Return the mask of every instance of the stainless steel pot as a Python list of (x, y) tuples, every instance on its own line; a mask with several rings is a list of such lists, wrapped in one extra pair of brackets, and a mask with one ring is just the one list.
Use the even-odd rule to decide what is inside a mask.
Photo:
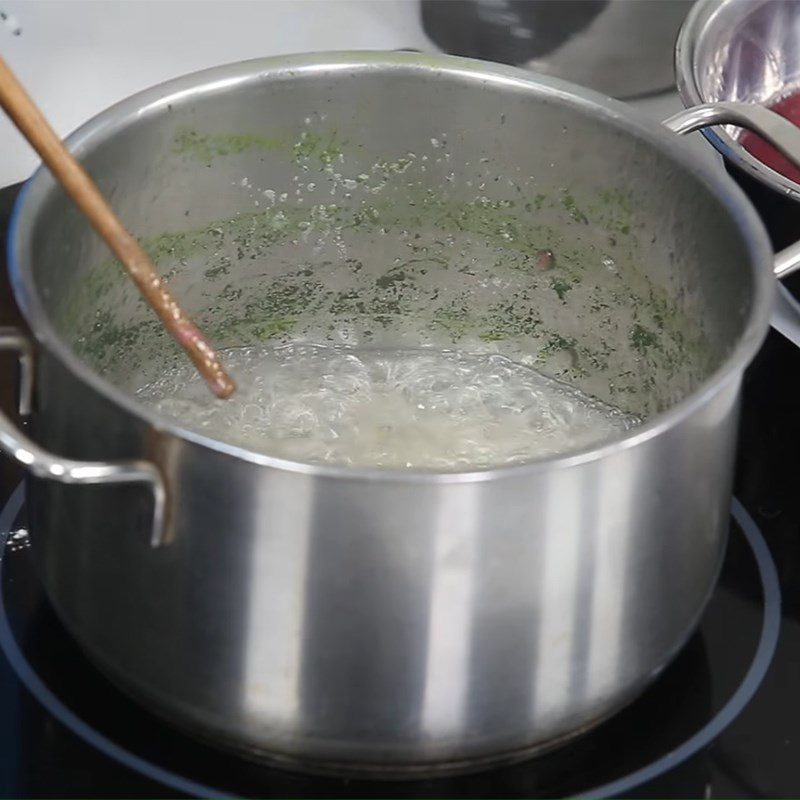
[[(682, 27), (675, 48), (675, 70), (678, 88), (685, 105), (693, 106), (699, 103), (733, 102), (769, 105), (779, 100), (797, 87), (800, 76), (800, 53), (797, 32), (800, 21), (800, 3), (795, 0), (698, 0)], [(800, 225), (800, 185), (763, 164), (743, 148), (739, 140), (742, 127), (728, 125), (704, 129), (704, 135), (725, 159), (726, 168), (743, 189), (764, 222), (775, 248), (787, 248), (786, 255), (793, 260), (800, 254), (798, 235)], [(779, 294), (779, 303), (796, 318), (798, 303), (785, 288)], [(800, 330), (795, 326), (782, 325), (780, 330), (800, 345)]]
[[(281, 339), (457, 345), (535, 358), (542, 370), (649, 418), (619, 441), (514, 467), (470, 473), (360, 470), (288, 462), (209, 439), (141, 407), (132, 390), (179, 357), (139, 303), (122, 274), (44, 170), (29, 181), (14, 211), (9, 247), (14, 293), (38, 343), (30, 440), (2, 417), (0, 447), (30, 469), (31, 540), (49, 596), (67, 627), (108, 674), (154, 710), (218, 743), (311, 769), (371, 770), (378, 775), (468, 769), (552, 745), (613, 713), (640, 692), (676, 653), (693, 629), (715, 581), (725, 545), (740, 381), (767, 330), (773, 293), (772, 254), (762, 226), (738, 189), (691, 154), (676, 135), (613, 101), (555, 80), (481, 62), (411, 54), (349, 53), (291, 57), (232, 65), (181, 78), (124, 101), (81, 128), (68, 141), (135, 232), (145, 239), (181, 300), (220, 346)], [(797, 129), (778, 119), (771, 135), (788, 149), (796, 145)], [(556, 265), (542, 272), (538, 249), (552, 249)], [(717, 120), (745, 113), (731, 107), (699, 115)], [(26, 351), (23, 340), (7, 336), (1, 344)], [(691, 129), (698, 119), (682, 116), (671, 125)]]
[[(781, 99), (796, 86), (800, 77), (800, 48), (796, 34), (800, 20), (800, 3), (795, 0), (699, 0), (681, 28), (675, 50), (675, 70), (678, 88), (685, 105), (731, 101), (767, 105)], [(742, 147), (738, 140), (741, 128), (734, 126), (704, 131), (706, 138), (729, 162), (764, 185), (793, 200), (800, 200), (800, 185), (763, 164)]]
[[(675, 48), (675, 72), (679, 92), (687, 108), (702, 103), (717, 104), (727, 102), (767, 105), (780, 99), (798, 82), (800, 67), (795, 32), (800, 21), (800, 3), (795, 0), (697, 0), (681, 28)], [(783, 257), (793, 263), (800, 255), (800, 243), (797, 232), (800, 224), (800, 186), (761, 163), (738, 143), (742, 128), (732, 120), (730, 125), (706, 127), (702, 133), (724, 158), (726, 167), (759, 213), (776, 248), (784, 248)], [(800, 328), (797, 323), (799, 305), (787, 289), (781, 288), (778, 297), (778, 310), (785, 318), (773, 317), (773, 325), (796, 344), (800, 345)]]

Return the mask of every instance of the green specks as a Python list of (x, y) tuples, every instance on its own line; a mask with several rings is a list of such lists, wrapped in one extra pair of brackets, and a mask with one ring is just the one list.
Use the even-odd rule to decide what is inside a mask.
[(534, 198), (534, 204), (536, 211), (540, 211), (544, 204), (547, 197), (544, 193), (537, 193)]
[(599, 198), (605, 205), (611, 209), (617, 208), (626, 214), (630, 215), (634, 206), (632, 195), (629, 191), (618, 188), (608, 188), (603, 190), (599, 194)]
[(349, 268), (354, 275), (357, 275), (363, 268), (363, 262), (357, 259), (351, 258), (345, 259), (345, 263)]
[(376, 206), (365, 204), (355, 211), (352, 216), (352, 223), (346, 227), (363, 228), (365, 227), (370, 228), (379, 222), (381, 216), (380, 211)]
[(291, 150), (295, 162), (316, 160), (324, 167), (342, 160), (344, 142), (339, 142), (335, 131), (322, 134), (304, 131), (292, 145), (286, 136), (272, 137), (249, 133), (227, 133), (205, 134), (189, 128), (182, 128), (177, 131), (173, 138), (173, 152), (180, 155), (189, 156), (209, 164), (217, 157), (233, 155), (251, 151), (262, 151)]
[(558, 333), (549, 333), (546, 343), (540, 352), (544, 354), (551, 354), (557, 351), (566, 350), (570, 351), (575, 349), (577, 345), (577, 340), (573, 337), (566, 337)]
[(411, 158), (403, 157), (393, 161), (377, 160), (372, 169), (372, 173), (386, 181), (390, 179), (393, 175), (402, 175), (407, 171), (413, 162)]
[(429, 325), (430, 329), (442, 328), (447, 331), (453, 343), (457, 343), (475, 326), (468, 307), (463, 300), (459, 299), (444, 307), (434, 308), (432, 321)]
[(255, 325), (252, 329), (253, 336), (260, 341), (264, 342), (274, 339), (291, 331), (296, 321), (288, 318), (275, 318), (266, 323)]
[(216, 341), (229, 341), (236, 344), (256, 341), (265, 342), (280, 339), (286, 341), (295, 324), (295, 320), (290, 318), (282, 318), (263, 320), (254, 322), (246, 319), (239, 319), (233, 317), (214, 327), (209, 331)]
[(99, 308), (103, 299), (118, 291), (132, 288), (119, 262), (111, 261), (103, 264), (84, 275), (64, 302), (58, 314), (58, 323), (61, 330), (72, 333), (84, 325), (88, 309), (95, 309)]
[(535, 336), (537, 328), (541, 323), (539, 316), (535, 313), (527, 293), (523, 291), (514, 293), (507, 300), (491, 305), (485, 313), (472, 313), (470, 321), (470, 329), (480, 331), (479, 338), (485, 342), (509, 339), (525, 339)]
[(191, 234), (183, 233), (168, 233), (154, 239), (143, 241), (140, 243), (152, 260), (156, 262), (165, 258), (178, 258), (185, 257), (191, 249)]
[(259, 257), (266, 254), (271, 247), (284, 241), (292, 234), (300, 233), (309, 216), (314, 216), (316, 226), (323, 230), (335, 223), (336, 217), (322, 214), (317, 207), (306, 209), (279, 205), (259, 213), (243, 214), (228, 219), (215, 221), (203, 229), (177, 234), (168, 234), (143, 242), (143, 246), (155, 261), (160, 264), (166, 259), (176, 259), (182, 261), (194, 256), (202, 257), (207, 269), (224, 268), (215, 274), (226, 274), (234, 255), (238, 259)]
[(675, 303), (665, 296), (663, 291), (658, 291), (650, 283), (648, 294), (648, 301), (646, 307), (659, 330), (663, 330), (667, 324), (673, 321), (681, 326), (688, 325), (688, 320), (685, 320), (677, 308)]
[(250, 296), (249, 302), (210, 322), (206, 321), (205, 326), (212, 338), (218, 341), (234, 340), (237, 344), (255, 339), (266, 341), (288, 334), (302, 315), (321, 307), (326, 296), (324, 288), (320, 282), (301, 278), (296, 273), (275, 279)]
[(239, 288), (235, 288), (232, 284), (227, 284), (219, 293), (219, 297), (224, 300), (231, 302), (235, 301), (241, 298), (243, 289)]
[[(445, 184), (435, 189), (415, 174), (420, 165), (408, 154), (361, 163), (354, 169), (340, 161), (344, 144), (333, 135), (308, 134), (286, 142), (282, 160), (300, 159), (301, 165), (285, 164), (284, 185), (271, 186), (258, 208), (200, 226), (196, 215), (180, 222), (196, 229), (169, 233), (143, 242), (176, 293), (219, 348), (260, 342), (331, 341), (359, 346), (429, 346), (495, 352), (539, 364), (547, 375), (565, 377), (603, 400), (618, 394), (635, 413), (648, 413), (692, 390), (717, 355), (698, 327), (694, 297), (680, 295), (671, 276), (654, 264), (652, 273), (664, 276), (662, 285), (649, 278), (650, 263), (642, 265), (637, 237), (644, 235), (626, 192), (594, 193), (578, 182), (568, 191), (530, 180), (508, 190), (502, 182), (464, 197)], [(152, 320), (117, 264), (109, 261), (83, 270), (73, 294), (59, 303), (60, 325), (97, 368), (124, 382), (131, 374), (129, 362), (157, 370), (165, 357), (179, 357)], [(210, 158), (272, 143), (243, 139), (226, 140), (186, 132), (175, 146), (191, 157)], [(299, 198), (290, 176), (304, 172), (325, 172), (315, 196)]]
[(201, 134), (194, 130), (185, 128), (177, 131), (173, 139), (173, 152), (182, 155), (190, 156), (209, 164), (215, 157), (237, 154), (252, 150), (271, 151), (287, 147), (287, 139), (275, 137), (271, 138), (253, 134)]
[(655, 333), (638, 323), (631, 327), (629, 336), (632, 347), (644, 356), (652, 348), (659, 349), (659, 338)]
[(550, 333), (547, 337), (546, 342), (537, 355), (537, 360), (541, 363), (549, 362), (553, 358), (562, 363), (559, 370), (560, 374), (567, 374), (574, 378), (585, 377), (587, 373), (585, 369), (580, 366), (579, 351), (579, 345), (576, 337), (570, 337), (557, 333)]
[(562, 204), (574, 220), (588, 225), (588, 219), (584, 213), (578, 208), (572, 195), (567, 193), (562, 196)]
[(208, 279), (214, 279), (222, 275), (228, 275), (231, 267), (231, 261), (230, 257), (223, 255), (219, 255), (212, 259), (208, 268), (203, 271), (203, 275)]
[(629, 236), (633, 229), (632, 218), (634, 206), (633, 198), (630, 192), (622, 189), (610, 188), (601, 191), (597, 194), (590, 208), (597, 221), (606, 227), (610, 235), (609, 243), (613, 246), (618, 245), (614, 233), (623, 236)]
[(491, 331), (480, 334), (479, 337), (482, 341), (489, 343), (490, 342), (496, 342), (505, 340), (509, 338), (508, 333), (503, 331)]
[(272, 319), (282, 316), (289, 316), (296, 317), (320, 302), (324, 289), (321, 283), (313, 280), (293, 279), (287, 276), (273, 281), (256, 294), (251, 302), (245, 306), (246, 314), (250, 319), (263, 318)]
[(112, 363), (116, 361), (124, 361), (131, 367), (137, 366), (136, 349), (142, 341), (152, 341), (154, 337), (165, 338), (165, 333), (159, 320), (151, 318), (134, 324), (121, 324), (117, 322), (110, 311), (97, 311), (90, 334), (80, 338), (76, 343), (76, 351), (91, 363)]
[(406, 279), (406, 274), (401, 270), (391, 270), (376, 279), (376, 285), (382, 289), (388, 289), (398, 283), (402, 284)]
[(366, 313), (366, 308), (359, 292), (353, 288), (336, 292), (328, 307), (329, 312), (335, 315), (350, 314), (362, 314)]
[(552, 278), (550, 281), (550, 288), (555, 291), (561, 301), (566, 303), (566, 295), (573, 287), (572, 283), (561, 278)]
[(342, 147), (347, 143), (338, 141), (336, 130), (325, 134), (320, 134), (309, 131), (303, 131), (298, 139), (292, 146), (293, 158), (297, 163), (316, 160), (323, 166), (329, 166), (343, 159), (343, 152)]

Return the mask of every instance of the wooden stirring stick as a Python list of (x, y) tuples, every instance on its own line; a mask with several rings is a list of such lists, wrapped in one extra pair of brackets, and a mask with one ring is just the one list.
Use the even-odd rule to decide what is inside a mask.
[(167, 289), (148, 256), (119, 220), (90, 176), (69, 152), (4, 60), (0, 57), (0, 105), (16, 125), (97, 232), (105, 241), (126, 269), (147, 302), (188, 355), (215, 395), (225, 399), (235, 391), (235, 384), (226, 372), (208, 341), (182, 310)]

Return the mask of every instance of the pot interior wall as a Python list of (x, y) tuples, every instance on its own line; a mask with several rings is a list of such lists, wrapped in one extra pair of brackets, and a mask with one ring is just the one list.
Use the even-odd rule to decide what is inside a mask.
[[(143, 240), (175, 294), (218, 347), (298, 341), (366, 346), (434, 346), (505, 353), (633, 413), (647, 415), (665, 409), (688, 394), (717, 367), (745, 329), (753, 291), (749, 254), (733, 219), (699, 179), (622, 122), (550, 90), (482, 77), (457, 69), (436, 73), (401, 58), (391, 70), (367, 65), (281, 72), (227, 86), (222, 82), (175, 95), (126, 118), (79, 148), (81, 157), (130, 228)], [(36, 289), (53, 323), (79, 356), (115, 384), (131, 392), (181, 357), (104, 246), (54, 186), (35, 225), (32, 254)]]

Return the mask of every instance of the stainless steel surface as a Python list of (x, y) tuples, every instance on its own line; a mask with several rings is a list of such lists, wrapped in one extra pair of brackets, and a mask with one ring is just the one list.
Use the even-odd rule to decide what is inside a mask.
[(760, 134), (785, 155), (800, 166), (800, 129), (784, 118), (764, 107), (752, 104), (733, 102), (721, 102), (695, 106), (674, 115), (663, 122), (669, 129), (679, 134), (684, 134), (703, 129), (709, 126), (723, 124), (734, 124), (751, 130)]
[(514, 0), (421, 0), (423, 28), (435, 44), (449, 53), (512, 64), (577, 83), (619, 98), (632, 98), (668, 89), (674, 85), (673, 50), (678, 30), (692, 5), (691, 0)]
[[(172, 542), (159, 550), (146, 546), (149, 498), (135, 486), (85, 487), (32, 479), (30, 535), (49, 596), (68, 627), (109, 674), (151, 707), (218, 742), (310, 769), (372, 770), (376, 775), (466, 769), (547, 746), (617, 710), (646, 686), (688, 638), (714, 585), (725, 545), (741, 376), (767, 331), (775, 283), (766, 233), (742, 194), (672, 133), (616, 102), (551, 78), (481, 62), (401, 53), (313, 54), (232, 65), (173, 81), (123, 102), (78, 131), (69, 141), (133, 231), (145, 239), (181, 300), (223, 347), (265, 339), (420, 344), (430, 340), (536, 358), (541, 369), (649, 418), (619, 441), (514, 467), (470, 473), (358, 470), (289, 462), (221, 443), (140, 406), (131, 391), (139, 380), (180, 357), (148, 324), (124, 280), (45, 171), (36, 174), (18, 201), (9, 241), (14, 293), (38, 340), (34, 438), (75, 460), (147, 460), (164, 476), (170, 494)], [(556, 253), (553, 273), (536, 273), (525, 259), (544, 247)], [(386, 281), (397, 257), (416, 282)]]
[[(800, 88), (800, 2), (796, 0), (698, 0), (681, 29), (676, 48), (676, 74), (680, 93), (687, 106), (724, 101), (733, 101), (767, 105)], [(752, 157), (737, 141), (739, 129), (730, 127), (703, 132), (709, 141), (732, 163), (782, 194), (800, 201), (800, 186)]]
[[(152, 522), (150, 528), (150, 544), (155, 547), (164, 543), (165, 527), (166, 492), (159, 472), (152, 464), (142, 460), (120, 463), (79, 461), (54, 455), (41, 447), (20, 431), (15, 423), (4, 413), (0, 411), (0, 450), (15, 460), (32, 475), (39, 478), (55, 480), (67, 484), (84, 484), (103, 485), (133, 483), (147, 483), (152, 488), (153, 502)], [(23, 333), (11, 328), (0, 328), (0, 350), (11, 350), (19, 353), (21, 382), (19, 406), (20, 414), (25, 415), (30, 414), (33, 386), (32, 355), (31, 343)]]
[(778, 278), (784, 278), (798, 270), (800, 267), (800, 241), (796, 244), (786, 248), (777, 254), (775, 260), (775, 273)]
[(34, 374), (33, 351), (33, 345), (29, 338), (13, 327), (0, 327), (0, 350), (10, 351), (18, 355), (20, 389), (19, 390), (18, 409), (20, 416), (26, 416), (30, 414), (32, 407)]
[[(685, 134), (698, 130), (702, 130), (711, 125), (732, 124), (748, 129), (760, 134), (787, 157), (800, 165), (800, 129), (790, 122), (764, 107), (754, 104), (734, 102), (720, 102), (694, 106), (676, 114), (664, 121), (664, 125), (676, 133)], [(780, 279), (787, 277), (800, 269), (800, 242), (779, 252), (775, 258), (774, 273)]]

